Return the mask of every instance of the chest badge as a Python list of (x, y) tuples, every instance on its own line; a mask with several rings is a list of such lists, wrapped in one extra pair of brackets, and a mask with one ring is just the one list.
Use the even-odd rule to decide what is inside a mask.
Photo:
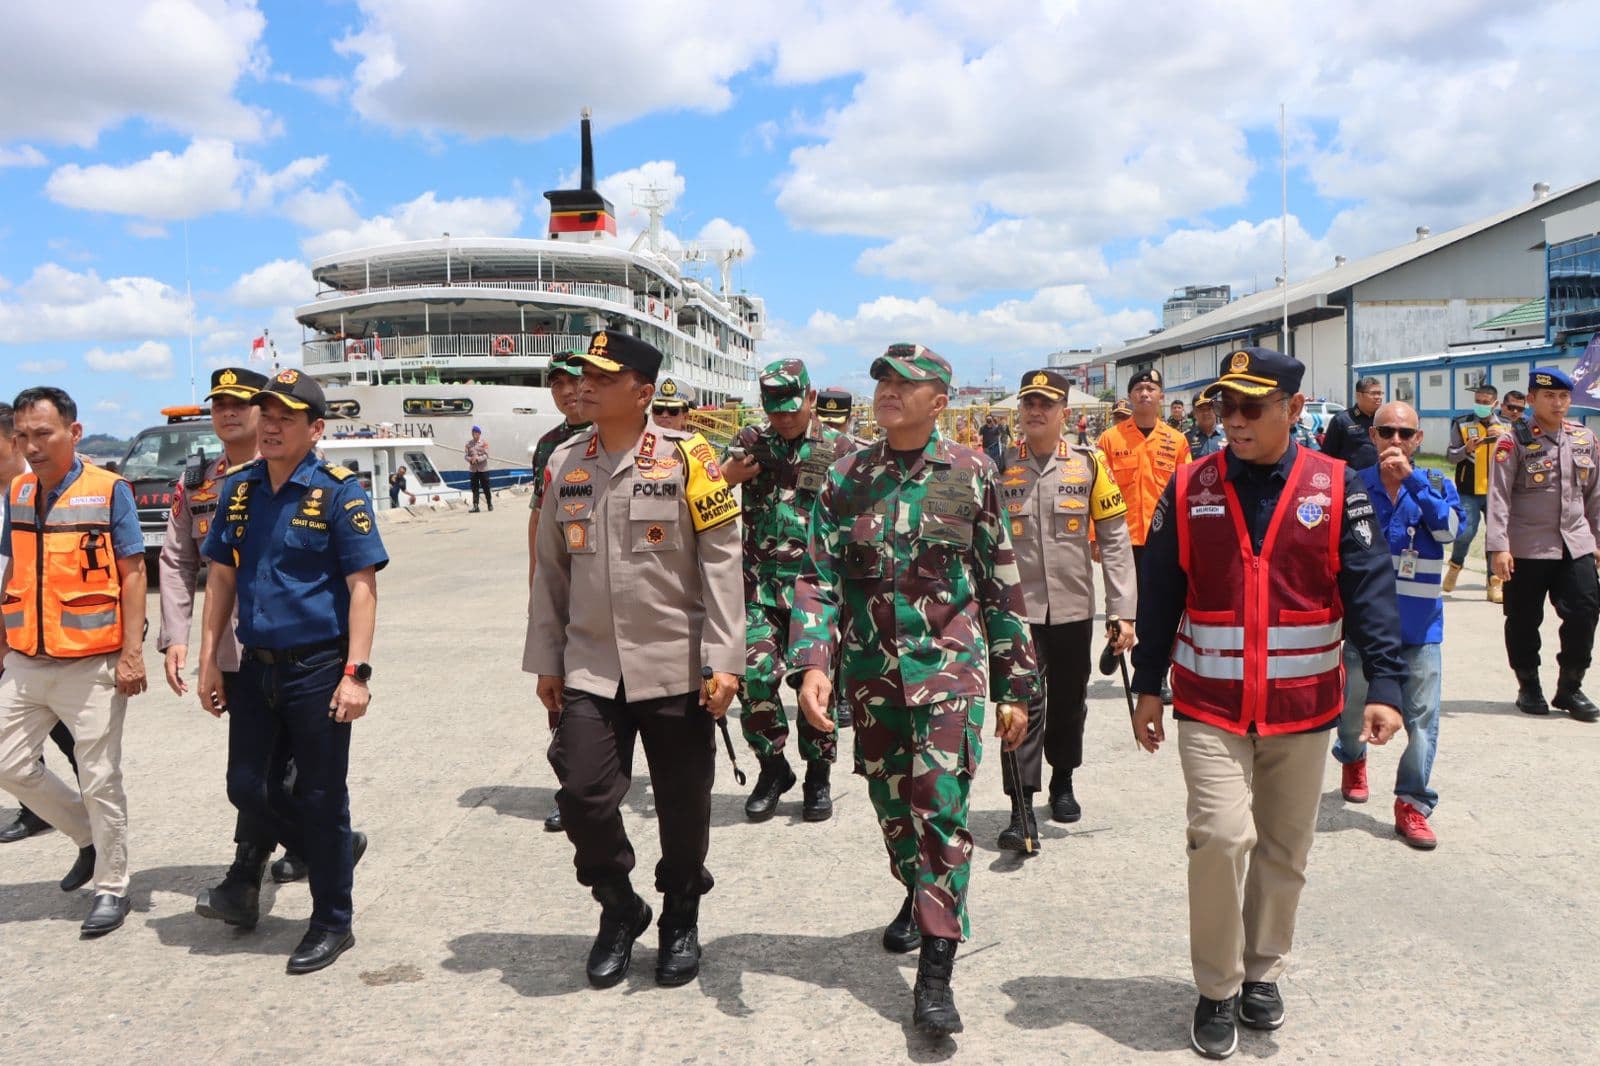
[(1010, 531), (1013, 537), (1019, 537), (1023, 535), (1025, 526), (1021, 520), (1013, 519), (1010, 524)]
[(581, 468), (576, 468), (566, 473), (563, 477), (563, 482), (574, 484), (579, 484), (587, 482), (592, 479), (588, 471)]
[(665, 529), (660, 525), (650, 525), (647, 530), (645, 536), (646, 541), (651, 544), (660, 544), (665, 538)]
[(567, 528), (566, 541), (569, 551), (581, 551), (586, 549), (587, 541), (587, 526), (581, 522), (574, 522), (569, 524)]
[(1296, 519), (1307, 529), (1314, 529), (1327, 518), (1327, 506), (1331, 501), (1325, 496), (1320, 494), (1302, 499), (1296, 507)]

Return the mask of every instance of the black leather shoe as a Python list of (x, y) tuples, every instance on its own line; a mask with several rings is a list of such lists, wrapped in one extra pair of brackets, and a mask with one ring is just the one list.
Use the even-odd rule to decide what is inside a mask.
[(940, 937), (930, 937), (923, 940), (916, 981), (913, 989), (914, 1003), (914, 1026), (918, 1032), (938, 1037), (948, 1036), (963, 1031), (964, 1027), (954, 1001), (950, 984), (957, 941)]
[(818, 822), (828, 820), (833, 812), (830, 782), (831, 764), (823, 760), (808, 763), (803, 789), (802, 819), (807, 822)]
[(1519, 688), (1515, 704), (1518, 710), (1526, 714), (1544, 716), (1550, 714), (1550, 707), (1543, 695), (1537, 670), (1516, 671)]
[(697, 927), (700, 896), (679, 896), (670, 894), (665, 897), (659, 928), (659, 941), (656, 980), (659, 985), (673, 987), (684, 985), (695, 979), (699, 973), (701, 954)]
[(1200, 996), (1191, 1023), (1191, 1044), (1194, 1050), (1204, 1057), (1215, 1059), (1225, 1059), (1233, 1054), (1239, 1044), (1235, 1015), (1238, 996), (1234, 995), (1221, 1000)]
[(1052, 821), (1060, 823), (1075, 823), (1083, 817), (1081, 807), (1075, 797), (1072, 780), (1068, 777), (1063, 784), (1052, 783), (1050, 803)]
[(586, 975), (592, 987), (599, 989), (612, 987), (625, 978), (630, 966), (634, 941), (648, 929), (653, 915), (650, 906), (633, 891), (627, 877), (594, 886), (591, 894), (603, 905), (600, 926), (586, 963)]
[[(1002, 850), (1017, 852), (1026, 856), (1039, 853), (1041, 849), (1037, 826), (1031, 809), (1027, 814), (1026, 820), (1014, 811), (1009, 824), (999, 835), (996, 845)], [(1031, 851), (1027, 846), (1031, 838)]]
[(544, 819), (543, 824), (544, 831), (550, 833), (557, 833), (564, 830), (560, 809), (556, 808)]
[(0, 829), (0, 843), (17, 842), (42, 833), (50, 831), (52, 827), (30, 811), (22, 809), (14, 821)]
[(59, 887), (64, 892), (71, 892), (88, 883), (93, 876), (96, 862), (95, 846), (91, 845), (81, 849), (73, 866), (61, 881)]
[(236, 857), (221, 883), (213, 888), (202, 889), (196, 898), (195, 912), (204, 917), (247, 930), (254, 929), (258, 923), (260, 914), (259, 903), (260, 887), (270, 855), (270, 850), (251, 844), (239, 844), (236, 850)]
[(286, 972), (291, 975), (308, 974), (328, 967), (342, 954), (356, 944), (352, 931), (336, 932), (312, 928), (306, 933), (286, 964)]
[(130, 910), (130, 903), (126, 896), (117, 896), (107, 893), (98, 893), (94, 897), (90, 912), (80, 928), (81, 937), (93, 938), (105, 935), (121, 926)]
[(853, 728), (853, 715), (848, 703), (841, 700), (835, 707), (837, 725), (840, 730)]
[(283, 856), (271, 864), (271, 875), (274, 882), (280, 884), (291, 883), (303, 880), (308, 876), (309, 868), (305, 860), (286, 850)]
[(761, 769), (754, 790), (744, 806), (748, 820), (759, 822), (769, 820), (776, 811), (781, 795), (793, 787), (797, 779), (786, 758), (781, 753), (761, 759)]
[(882, 936), (882, 943), (885, 949), (894, 953), (905, 954), (917, 949), (922, 944), (922, 935), (913, 915), (913, 897), (909, 892), (895, 919), (886, 927)]
[(1249, 1028), (1265, 1031), (1276, 1030), (1283, 1025), (1285, 1017), (1284, 1005), (1275, 982), (1245, 982), (1238, 1006), (1238, 1017), (1240, 1022)]
[(1560, 674), (1555, 694), (1550, 703), (1553, 707), (1567, 711), (1573, 719), (1583, 722), (1594, 722), (1600, 719), (1600, 709), (1580, 690), (1583, 674), (1563, 669)]

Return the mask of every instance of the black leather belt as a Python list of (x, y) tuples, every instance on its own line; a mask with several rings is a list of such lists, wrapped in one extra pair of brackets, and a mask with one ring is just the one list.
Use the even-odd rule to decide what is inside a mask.
[(265, 665), (274, 665), (297, 664), (307, 658), (331, 649), (342, 649), (348, 646), (347, 638), (341, 637), (311, 644), (281, 649), (254, 647), (244, 647), (244, 654), (255, 661)]

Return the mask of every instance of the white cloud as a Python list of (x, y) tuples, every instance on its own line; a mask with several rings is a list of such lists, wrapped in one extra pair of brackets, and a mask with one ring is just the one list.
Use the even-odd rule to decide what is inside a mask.
[(315, 258), (336, 252), (394, 242), (436, 238), (446, 231), (457, 237), (503, 236), (512, 235), (521, 224), (522, 214), (515, 200), (508, 198), (483, 198), (469, 197), (440, 201), (431, 189), (413, 200), (395, 207), (391, 213), (354, 221), (303, 239), (300, 245), (308, 258)]
[(706, 223), (698, 232), (695, 238), (696, 243), (717, 249), (741, 249), (743, 253), (742, 259), (747, 262), (756, 255), (756, 247), (752, 237), (744, 227), (737, 225), (722, 217), (717, 217)]
[(68, 365), (66, 361), (58, 359), (47, 359), (45, 360), (25, 360), (17, 364), (17, 372), (24, 374), (46, 376), (58, 374), (66, 370)]
[[(595, 183), (598, 189), (612, 204), (616, 213), (620, 240), (626, 245), (648, 226), (649, 213), (641, 206), (636, 206), (635, 197), (644, 203), (653, 195), (660, 195), (665, 201), (664, 215), (670, 216), (686, 191), (686, 179), (678, 172), (675, 161), (655, 160), (602, 177)], [(578, 176), (574, 173), (562, 175), (562, 187), (576, 187)]]
[(281, 205), (282, 212), (293, 222), (305, 229), (319, 231), (353, 227), (360, 222), (360, 215), (353, 204), (354, 194), (343, 181), (336, 181), (323, 190), (302, 189), (287, 197)]
[(121, 406), (118, 402), (107, 399), (103, 399), (94, 403), (93, 410), (101, 412), (112, 413), (122, 410)]
[(251, 308), (293, 305), (304, 301), (314, 289), (309, 267), (299, 260), (276, 259), (241, 276), (228, 290), (227, 297), (230, 302), (239, 306)]
[(54, 171), (44, 186), (47, 197), (64, 206), (133, 216), (147, 220), (178, 221), (247, 206), (256, 210), (265, 209), (279, 196), (304, 184), (327, 164), (327, 156), (299, 158), (274, 173), (239, 155), (231, 141), (197, 138), (180, 154), (162, 150), (129, 165), (95, 164), (87, 166), (69, 164)]
[(168, 344), (152, 341), (146, 341), (135, 348), (122, 351), (109, 352), (97, 347), (86, 352), (84, 358), (90, 369), (102, 373), (127, 373), (140, 378), (155, 380), (171, 377), (173, 366), (173, 354)]
[(22, 144), (8, 148), (0, 145), (0, 169), (12, 167), (36, 167), (46, 165), (47, 159), (39, 150), (30, 145)]
[(151, 223), (138, 220), (131, 220), (125, 224), (124, 228), (132, 236), (142, 239), (155, 239), (167, 237), (168, 232), (165, 226), (157, 223)]
[(243, 104), (234, 94), (240, 78), (265, 66), (260, 44), (266, 21), (253, 0), (75, 0), (69, 5), (45, 2), (8, 3), (5, 7), (6, 32), (0, 36), (0, 142), (27, 137), (83, 146), (93, 145), (101, 132), (136, 116), (181, 133), (250, 140), (270, 131), (271, 122), (261, 111)]
[(639, 4), (621, 0), (596, 0), (584, 6), (581, 16), (559, 17), (545, 4), (505, 4), (496, 0), (457, 0), (445, 6), (428, 0), (363, 0), (361, 24), (334, 47), (354, 62), (352, 104), (364, 118), (394, 128), (481, 138), (499, 135), (537, 138), (571, 128), (581, 107), (592, 105), (600, 123), (610, 127), (658, 110), (722, 111), (733, 101), (728, 81), (770, 53), (772, 39), (783, 25), (786, 6), (769, 1), (728, 5), (699, 0), (686, 4)]
[(28, 280), (17, 288), (15, 299), (0, 300), (0, 343), (30, 343), (49, 340), (130, 340), (138, 337), (169, 336), (184, 333), (189, 315), (189, 304), (181, 293), (156, 279), (136, 275), (102, 279), (92, 269), (81, 274), (51, 262), (38, 266)]

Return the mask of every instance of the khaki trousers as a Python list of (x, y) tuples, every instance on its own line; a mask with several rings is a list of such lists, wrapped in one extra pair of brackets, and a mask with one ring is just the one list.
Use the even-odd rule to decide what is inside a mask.
[[(120, 768), (123, 724), (128, 699), (115, 689), (116, 654), (61, 661), (12, 653), (7, 657), (0, 681), (0, 785), (81, 848), (93, 844), (96, 850), (95, 892), (124, 896), (128, 886), (126, 807)], [(82, 796), (40, 763), (42, 745), (58, 719), (73, 733)]]
[(1192, 969), (1199, 994), (1219, 1000), (1239, 992), (1243, 981), (1276, 981), (1283, 971), (1292, 943), (1307, 857), (1313, 840), (1330, 739), (1328, 731), (1268, 737), (1231, 734), (1200, 722), (1177, 722), (1180, 758), (1188, 792), (1188, 878)]

